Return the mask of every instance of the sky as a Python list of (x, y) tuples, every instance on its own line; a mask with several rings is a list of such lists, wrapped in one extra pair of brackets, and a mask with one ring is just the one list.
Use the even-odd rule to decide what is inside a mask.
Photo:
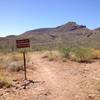
[(88, 28), (93, 29), (99, 27), (100, 27), (100, 0), (0, 0), (0, 37), (9, 35), (14, 34), (12, 35), (17, 35), (25, 32), (26, 31), (39, 28), (51, 27), (55, 27), (66, 23), (70, 21), (73, 21), (79, 23), (77, 24), (82, 24), (87, 26)]

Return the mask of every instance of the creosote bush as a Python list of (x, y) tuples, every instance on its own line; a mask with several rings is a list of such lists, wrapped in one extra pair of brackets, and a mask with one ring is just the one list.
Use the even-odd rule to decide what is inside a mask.
[(92, 53), (90, 49), (86, 48), (75, 48), (77, 49), (73, 49), (72, 51), (75, 55), (75, 59), (73, 59), (79, 62), (91, 62), (92, 58)]
[(62, 57), (66, 58), (70, 58), (69, 57), (71, 50), (71, 48), (64, 48), (60, 49), (60, 51), (61, 55), (62, 53)]
[(75, 61), (82, 62), (91, 62), (92, 60), (92, 59), (96, 58), (100, 58), (100, 51), (98, 50), (87, 48), (62, 48), (64, 49), (60, 49), (60, 53), (63, 58), (68, 58)]

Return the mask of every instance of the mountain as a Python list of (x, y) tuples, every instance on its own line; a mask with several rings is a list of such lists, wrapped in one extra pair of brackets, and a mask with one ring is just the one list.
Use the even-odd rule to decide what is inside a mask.
[(96, 28), (95, 31), (100, 31), (100, 27), (98, 28)]
[(88, 29), (85, 25), (79, 25), (75, 22), (69, 22), (63, 25), (59, 26), (58, 26), (54, 28), (43, 28), (27, 31), (26, 32), (21, 34), (17, 36), (12, 35), (2, 38), (0, 38), (0, 48), (4, 48), (13, 49), (11, 50), (16, 49), (16, 47), (15, 40), (18, 39), (29, 38), (30, 40), (31, 48), (35, 49), (38, 48), (46, 48), (61, 47), (78, 46), (83, 46), (87, 47), (100, 48), (99, 45), (100, 47), (100, 28), (99, 28), (92, 30)]

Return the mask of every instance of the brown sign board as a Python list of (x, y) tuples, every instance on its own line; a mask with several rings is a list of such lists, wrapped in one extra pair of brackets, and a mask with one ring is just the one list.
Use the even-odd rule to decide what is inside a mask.
[(30, 47), (30, 43), (29, 39), (19, 39), (21, 40), (16, 40), (16, 47), (19, 48), (26, 48)]

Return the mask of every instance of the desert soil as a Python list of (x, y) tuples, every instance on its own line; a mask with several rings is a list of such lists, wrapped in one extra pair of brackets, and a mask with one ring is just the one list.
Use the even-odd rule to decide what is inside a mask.
[[(46, 58), (41, 57), (44, 55), (40, 54), (32, 54), (34, 55), (30, 55), (27, 59), (31, 59), (27, 67), (27, 78), (31, 81), (25, 81), (23, 80), (24, 76), (23, 71), (18, 72), (14, 73), (16, 72), (7, 73), (8, 77), (10, 77), (13, 82), (14, 86), (10, 88), (6, 89), (7, 88), (0, 89), (0, 100), (100, 100), (100, 60), (97, 60), (92, 63), (79, 63), (67, 60), (68, 61), (64, 62), (60, 60), (52, 61), (50, 61)], [(25, 83), (27, 84), (25, 90)]]

